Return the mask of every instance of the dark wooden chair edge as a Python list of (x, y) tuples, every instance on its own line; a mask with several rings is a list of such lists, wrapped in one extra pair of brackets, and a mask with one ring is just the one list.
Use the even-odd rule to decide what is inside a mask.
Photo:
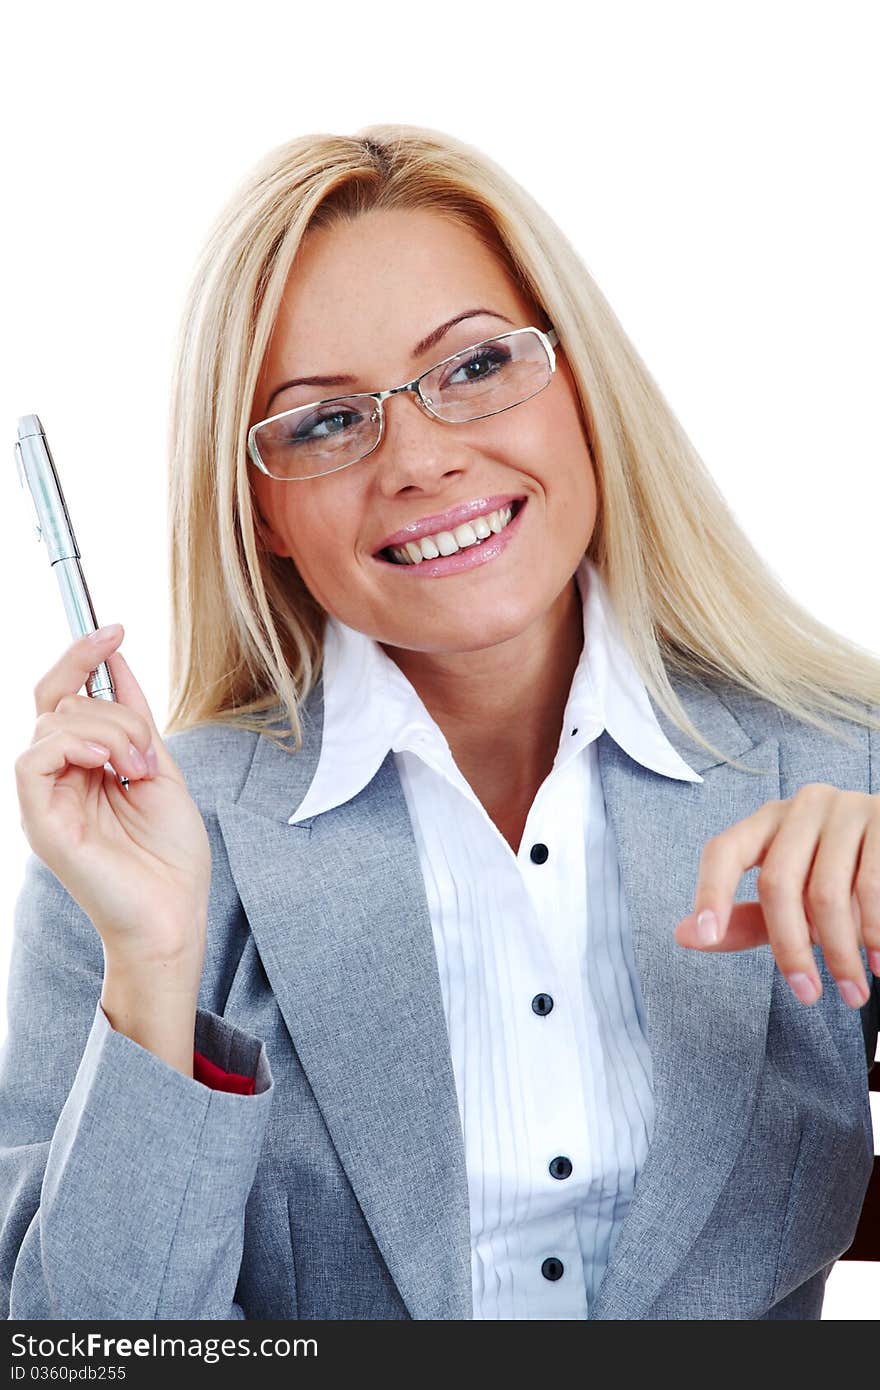
[[(840, 1256), (840, 1260), (856, 1260), (880, 1262), (880, 1156), (876, 1156), (874, 1162), (873, 1169), (864, 1201), (854, 1240), (851, 1246)], [(880, 1060), (876, 1060), (868, 1073), (869, 1090), (880, 1093)]]

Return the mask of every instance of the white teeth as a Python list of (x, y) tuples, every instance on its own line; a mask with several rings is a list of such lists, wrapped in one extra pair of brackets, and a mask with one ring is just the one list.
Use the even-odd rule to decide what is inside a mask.
[(459, 547), (462, 548), (475, 544), (478, 538), (475, 529), (468, 523), (464, 523), (455, 528), (452, 533)]
[(444, 531), (437, 534), (435, 539), (441, 555), (446, 556), (450, 555), (456, 552), (459, 548), (458, 544), (453, 534), (447, 531)]
[(451, 531), (443, 531), (432, 536), (426, 536), (414, 541), (408, 541), (402, 547), (390, 547), (390, 553), (399, 563), (418, 564), (423, 559), (432, 559), (453, 554), (459, 550), (479, 543), (491, 535), (499, 533), (511, 520), (513, 513), (512, 505), (500, 509), (473, 519), (456, 527)]

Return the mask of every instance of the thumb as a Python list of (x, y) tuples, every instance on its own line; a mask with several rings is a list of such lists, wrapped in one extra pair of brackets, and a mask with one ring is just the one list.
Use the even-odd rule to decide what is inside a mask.
[(762, 908), (758, 901), (733, 904), (725, 927), (722, 917), (722, 932), (720, 938), (715, 944), (705, 945), (700, 942), (696, 928), (696, 913), (690, 914), (679, 922), (674, 931), (674, 938), (678, 945), (702, 950), (708, 953), (738, 951), (768, 944), (768, 934)]

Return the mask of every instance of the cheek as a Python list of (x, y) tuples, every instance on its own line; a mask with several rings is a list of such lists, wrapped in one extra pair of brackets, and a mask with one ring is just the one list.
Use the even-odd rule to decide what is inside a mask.
[(595, 475), (586, 427), (577, 404), (570, 396), (560, 410), (556, 423), (555, 436), (559, 443), (559, 454), (574, 486), (578, 488), (581, 499), (595, 495)]
[(291, 506), (286, 518), (286, 537), (293, 562), (313, 596), (326, 605), (327, 597), (345, 588), (349, 578), (346, 559), (354, 554), (357, 531), (354, 516), (339, 491), (330, 494), (327, 489), (316, 488), (304, 499), (299, 499)]
[(543, 488), (549, 510), (553, 513), (555, 522), (575, 528), (595, 512), (597, 498), (595, 474), (585, 428), (579, 412), (573, 402), (565, 402), (548, 414), (533, 433), (519, 436), (516, 456)]
[(574, 470), (575, 474), (574, 489), (576, 491), (578, 510), (582, 512), (588, 512), (591, 516), (595, 514), (598, 498), (596, 480), (591, 458), (585, 447), (582, 453), (575, 453)]

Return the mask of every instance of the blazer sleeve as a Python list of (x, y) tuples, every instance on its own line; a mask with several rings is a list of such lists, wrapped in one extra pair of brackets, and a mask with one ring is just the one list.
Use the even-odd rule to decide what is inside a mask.
[(193, 1048), (217, 1068), (254, 1078), (253, 1095), (213, 1089), (183, 1074), (112, 1027), (100, 1004), (104, 966), (103, 945), (89, 918), (39, 857), (31, 854), (16, 904), (7, 998), (8, 1032), (0, 1052), (0, 1312), (6, 1319), (241, 1319), (247, 1314), (234, 1300), (243, 1249), (245, 1207), (255, 1176), (275, 1087), (263, 1042), (208, 1010), (198, 1009)]

